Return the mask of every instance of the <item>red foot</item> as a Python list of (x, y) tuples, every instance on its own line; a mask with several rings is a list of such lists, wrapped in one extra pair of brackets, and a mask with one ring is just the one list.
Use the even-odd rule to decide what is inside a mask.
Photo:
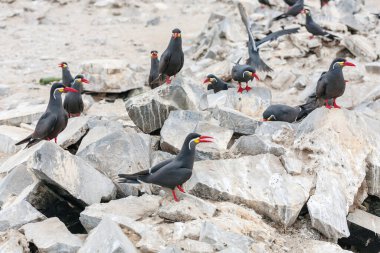
[(311, 35), (310, 37), (309, 35), (309, 39), (313, 39), (314, 37), (314, 35)]
[(183, 193), (185, 193), (185, 190), (181, 187), (183, 186), (179, 185), (177, 187), (179, 190), (180, 191)]
[(340, 106), (336, 104), (336, 98), (335, 100), (334, 98), (333, 103), (334, 108), (336, 108), (340, 109), (341, 107)]
[(49, 138), (45, 138), (49, 141), (52, 139)]
[(69, 118), (79, 117), (81, 114), (82, 113), (78, 113), (74, 114), (69, 114)]
[(171, 80), (169, 76), (167, 76), (166, 79), (166, 84), (171, 84)]
[(54, 138), (55, 142), (56, 144), (57, 142), (57, 138)]
[(325, 99), (325, 106), (327, 109), (331, 109), (333, 107), (329, 105), (329, 100), (327, 99)]
[(175, 190), (172, 190), (172, 193), (175, 201), (178, 202), (179, 202), (179, 200), (176, 195)]
[(252, 88), (248, 86), (248, 83), (245, 89), (248, 93)]
[(242, 88), (240, 83), (238, 83), (238, 91), (236, 92), (241, 93), (242, 93), (244, 89)]

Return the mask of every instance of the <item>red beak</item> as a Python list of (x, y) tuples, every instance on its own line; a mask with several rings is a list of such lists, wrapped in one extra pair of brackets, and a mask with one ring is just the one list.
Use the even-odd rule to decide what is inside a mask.
[(79, 91), (75, 89), (70, 87), (65, 87), (64, 90), (65, 94), (67, 92), (77, 92)]
[(57, 64), (59, 65), (57, 66), (62, 68), (63, 66), (63, 64)]
[(206, 78), (203, 83), (204, 84), (208, 83), (210, 80), (209, 78)]
[(209, 142), (213, 142), (212, 138), (213, 140), (214, 138), (210, 136), (200, 136), (199, 138), (199, 142), (207, 142), (205, 143)]
[(81, 78), (81, 81), (84, 83), (89, 84), (89, 81), (87, 79), (83, 78)]
[(260, 121), (264, 122), (268, 121), (268, 119), (264, 119), (264, 118)]
[(255, 73), (253, 73), (253, 76), (258, 80), (260, 80), (257, 74)]
[(356, 65), (350, 62), (346, 61), (345, 63), (344, 61), (344, 66), (350, 66), (355, 67)]

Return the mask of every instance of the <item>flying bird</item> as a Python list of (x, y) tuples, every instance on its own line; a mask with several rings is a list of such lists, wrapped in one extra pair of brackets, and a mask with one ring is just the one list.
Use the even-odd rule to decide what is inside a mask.
[[(238, 82), (238, 93), (242, 93), (244, 89), (248, 92), (248, 91), (252, 89), (252, 88), (248, 86), (248, 82), (253, 80), (255, 78), (259, 81), (259, 77), (257, 76), (255, 68), (249, 65), (240, 65), (239, 63), (241, 59), (241, 57), (235, 64), (232, 69), (232, 74), (231, 72), (232, 78), (233, 80)], [(245, 82), (246, 84), (245, 88), (243, 89), (241, 85), (241, 82)]]
[(349, 62), (345, 59), (341, 58), (337, 58), (332, 62), (328, 71), (323, 73), (317, 83), (316, 92), (316, 99), (323, 99), (325, 103), (326, 108), (330, 109), (332, 108), (329, 104), (329, 99), (333, 99), (333, 104), (334, 108), (342, 108), (336, 104), (336, 99), (344, 94), (345, 89), (346, 85), (346, 82), (344, 78), (342, 69), (346, 66), (351, 66), (355, 67), (355, 64)]
[(63, 105), (68, 114), (68, 117), (75, 117), (80, 116), (84, 109), (84, 106), (81, 93), (82, 93), (83, 89), (83, 83), (89, 84), (88, 83), (90, 82), (82, 75), (77, 75), (74, 80), (73, 85), (72, 83), (71, 87), (80, 92), (76, 92), (68, 93), (65, 97)]
[(62, 105), (61, 93), (72, 92), (79, 92), (71, 87), (67, 87), (61, 83), (54, 83), (51, 88), (50, 93), (50, 97), (49, 102), (47, 108), (45, 112), (40, 118), (33, 133), (24, 139), (14, 145), (19, 145), (24, 143), (28, 143), (25, 148), (31, 147), (36, 144), (42, 140), (50, 140), (54, 139), (57, 144), (57, 136), (66, 128), (68, 120), (68, 116)]
[(279, 20), (287, 17), (292, 16), (294, 17), (303, 12), (304, 6), (304, 0), (297, 0), (297, 2), (288, 9), (288, 11), (278, 16), (273, 19), (274, 20), (278, 21)]
[(313, 19), (311, 15), (311, 13), (309, 9), (304, 9), (304, 13), (306, 14), (306, 28), (308, 32), (314, 35), (319, 36), (327, 37), (327, 38), (332, 40), (337, 39), (338, 39), (338, 37), (323, 30)]
[(179, 153), (175, 158), (164, 161), (154, 166), (148, 170), (141, 171), (134, 174), (119, 174), (119, 183), (137, 183), (142, 182), (154, 184), (171, 189), (175, 202), (179, 201), (175, 192), (175, 187), (182, 192), (184, 192), (182, 185), (191, 178), (194, 163), (196, 144), (203, 143), (212, 142), (212, 137), (202, 135), (195, 133), (189, 133), (185, 139), (182, 147)]
[(74, 80), (74, 79), (71, 74), (67, 63), (65, 62), (61, 62), (61, 63), (57, 65), (62, 69), (62, 84), (68, 87), (71, 87), (71, 85)]
[(207, 90), (212, 90), (215, 92), (213, 93), (218, 93), (220, 91), (224, 90), (228, 90), (228, 88), (234, 88), (234, 86), (230, 84), (225, 82), (216, 76), (212, 74), (209, 74), (203, 83), (208, 85), (207, 88)]
[(149, 77), (148, 82), (150, 87), (153, 89), (159, 86), (159, 83), (157, 82), (152, 82), (157, 79), (159, 75), (159, 66), (158, 53), (156, 50), (152, 50), (151, 53), (151, 65)]

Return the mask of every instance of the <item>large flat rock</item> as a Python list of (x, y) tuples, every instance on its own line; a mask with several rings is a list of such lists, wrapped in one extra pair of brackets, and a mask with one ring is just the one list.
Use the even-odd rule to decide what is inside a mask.
[(0, 152), (7, 153), (14, 153), (20, 149), (22, 147), (16, 145), (14, 144), (21, 140), (28, 136), (33, 132), (19, 127), (4, 125), (0, 125), (0, 144), (1, 142), (0, 148)]
[(14, 109), (0, 112), (0, 125), (9, 125), (18, 126), (22, 123), (31, 123), (34, 121), (39, 119), (41, 115), (45, 112), (47, 105), (45, 104), (40, 104), (38, 105), (33, 105)]
[(75, 117), (69, 119), (68, 124), (65, 130), (60, 133), (57, 139), (58, 143), (62, 148), (66, 148), (78, 142), (87, 132), (89, 128), (88, 124), (89, 118), (90, 117)]

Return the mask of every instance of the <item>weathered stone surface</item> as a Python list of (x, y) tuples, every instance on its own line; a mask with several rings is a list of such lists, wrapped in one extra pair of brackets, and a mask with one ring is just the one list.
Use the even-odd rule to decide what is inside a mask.
[(367, 229), (375, 233), (376, 234), (380, 234), (380, 217), (377, 216), (359, 209), (356, 209), (356, 210), (348, 215), (347, 220), (359, 226)]
[(226, 107), (217, 107), (213, 112), (213, 117), (214, 117), (220, 122), (220, 126), (230, 129), (234, 131), (234, 133), (245, 134), (253, 134), (258, 126), (259, 122), (252, 118), (236, 110)]
[(196, 162), (194, 166), (192, 178), (186, 183), (185, 187), (192, 193), (198, 196), (214, 200), (226, 200), (237, 203), (243, 203), (258, 212), (267, 216), (276, 221), (288, 226), (294, 223), (301, 209), (309, 197), (309, 193), (312, 186), (312, 178), (304, 176), (292, 176), (288, 175), (278, 158), (270, 154), (249, 156), (236, 159), (232, 159), (217, 161), (204, 161)]
[(351, 251), (345, 250), (339, 247), (339, 245), (329, 242), (314, 240), (306, 240), (302, 242), (302, 247), (299, 247), (290, 249), (293, 250), (290, 252), (299, 253), (319, 253), (323, 252), (334, 253), (351, 253)]
[(54, 217), (55, 218), (50, 218), (40, 222), (26, 224), (19, 229), (26, 236), (27, 240), (34, 243), (41, 252), (51, 253), (60, 252), (75, 253), (82, 245), (82, 240), (78, 237), (70, 233), (65, 226), (58, 218)]
[(89, 128), (88, 125), (89, 117), (76, 117), (74, 118), (70, 118), (68, 122), (68, 124), (65, 130), (59, 134), (58, 138), (57, 139), (58, 143), (62, 148), (66, 148), (73, 144), (77, 142), (85, 135)]
[(0, 125), (9, 125), (18, 126), (22, 123), (31, 123), (34, 121), (39, 119), (41, 115), (45, 112), (47, 105), (45, 104), (41, 104), (39, 105), (33, 105), (25, 107), (0, 112)]
[(119, 131), (113, 132), (103, 137), (88, 145), (83, 149), (81, 148), (77, 155), (90, 163), (95, 168), (111, 178), (116, 176), (121, 173), (132, 173), (144, 170), (149, 169), (150, 165), (150, 136), (145, 134), (127, 133), (120, 129)]
[(18, 146), (14, 146), (16, 145), (14, 144), (23, 139), (32, 133), (32, 131), (28, 130), (18, 127), (5, 125), (1, 125), (0, 128), (0, 144), (1, 142), (0, 148), (0, 152), (7, 153), (13, 153), (20, 149), (22, 147)]
[(63, 195), (70, 195), (86, 204), (99, 203), (102, 199), (105, 200), (111, 199), (115, 194), (115, 187), (110, 179), (109, 179), (95, 169), (85, 161), (78, 157), (70, 154), (69, 152), (63, 150), (57, 145), (53, 143), (45, 141), (41, 142), (27, 149), (21, 151), (7, 160), (0, 168), (0, 173), (5, 173), (10, 172), (18, 166), (24, 166), (32, 171), (38, 178), (58, 187)]
[(90, 107), (90, 108), (86, 113), (87, 116), (95, 116), (103, 118), (109, 120), (126, 120), (130, 119), (125, 109), (124, 103), (122, 99), (116, 99), (113, 103), (109, 103), (102, 101), (101, 103), (97, 103)]
[(293, 73), (286, 71), (277, 71), (274, 79), (271, 83), (271, 87), (272, 87), (275, 89), (284, 89), (285, 87), (289, 87), (295, 82), (296, 78), (296, 77)]
[(183, 222), (198, 219), (203, 219), (211, 217), (215, 214), (216, 210), (215, 206), (203, 200), (191, 195), (186, 194), (182, 200), (178, 203), (171, 200), (166, 199), (161, 203), (161, 207), (158, 211), (158, 215), (162, 218), (173, 221), (179, 222)]
[(256, 135), (251, 135), (249, 136), (243, 136), (236, 140), (232, 147), (231, 146), (230, 152), (236, 155), (249, 155), (254, 156), (256, 155), (269, 153), (278, 156), (280, 156), (285, 153), (285, 149), (279, 145), (267, 141), (260, 137)]
[(0, 233), (0, 252), (9, 253), (22, 253), (29, 252), (28, 242), (26, 240), (25, 236), (16, 230), (12, 229), (8, 231), (3, 233)]
[(299, 175), (302, 173), (303, 165), (302, 161), (294, 156), (293, 153), (286, 153), (280, 157), (280, 159), (284, 167), (289, 174), (294, 175)]
[(374, 62), (370, 63), (367, 63), (365, 66), (366, 71), (369, 73), (376, 74), (380, 74), (380, 62)]
[(227, 149), (228, 144), (233, 135), (233, 131), (218, 126), (218, 122), (210, 120), (211, 116), (209, 112), (202, 112), (178, 110), (170, 113), (169, 118), (166, 120), (164, 125), (161, 130), (161, 146), (162, 150), (174, 153), (178, 153), (181, 148), (188, 133), (196, 132), (202, 135), (206, 135), (214, 137), (213, 143), (203, 143), (198, 146), (196, 156), (204, 158), (219, 158)]
[(376, 155), (375, 156), (375, 152), (371, 152), (368, 156), (366, 160), (367, 164), (367, 168), (366, 179), (368, 187), (368, 194), (376, 196), (380, 198), (380, 157)]
[(158, 253), (182, 253), (182, 252), (178, 247), (174, 246), (170, 246), (161, 251)]
[(136, 71), (132, 70), (126, 61), (113, 59), (98, 59), (84, 62), (81, 66), (81, 72), (90, 80), (90, 85), (83, 86), (86, 91), (98, 92), (117, 93), (123, 92), (137, 88), (143, 87), (144, 81), (142, 77)]
[(83, 247), (79, 249), (78, 253), (92, 253), (96, 252), (109, 253), (137, 253), (137, 250), (129, 239), (123, 232), (119, 226), (111, 220), (105, 217), (99, 224), (96, 228), (92, 230), (84, 243)]
[(349, 36), (345, 36), (344, 39), (344, 44), (348, 50), (352, 53), (357, 57), (360, 57), (366, 61), (373, 61), (377, 59), (377, 55), (376, 54), (373, 50), (373, 46), (370, 41), (369, 41), (364, 37), (360, 35), (351, 35)]
[(184, 239), (186, 240), (182, 240), (177, 243), (176, 242), (176, 246), (183, 250), (185, 251), (183, 252), (194, 253), (210, 253), (215, 252), (212, 245), (209, 244), (205, 242), (202, 242), (190, 239)]
[(153, 151), (151, 155), (151, 167), (152, 167), (162, 161), (175, 158), (175, 155), (173, 155), (169, 153), (161, 151)]
[(127, 217), (133, 220), (137, 220), (150, 215), (154, 212), (159, 208), (159, 203), (160, 197), (146, 194), (140, 197), (130, 196), (129, 197), (117, 200), (113, 200), (108, 203), (96, 204), (89, 206), (81, 213), (80, 218), (82, 224), (88, 231), (96, 227), (99, 223), (104, 217), (108, 217), (115, 221), (116, 221), (118, 217)]
[(186, 92), (181, 86), (175, 85), (162, 85), (162, 86), (129, 99), (126, 103), (126, 108), (130, 118), (143, 132), (150, 133), (161, 128), (169, 115), (170, 111), (181, 109), (185, 110), (192, 109), (195, 107), (190, 100)]

